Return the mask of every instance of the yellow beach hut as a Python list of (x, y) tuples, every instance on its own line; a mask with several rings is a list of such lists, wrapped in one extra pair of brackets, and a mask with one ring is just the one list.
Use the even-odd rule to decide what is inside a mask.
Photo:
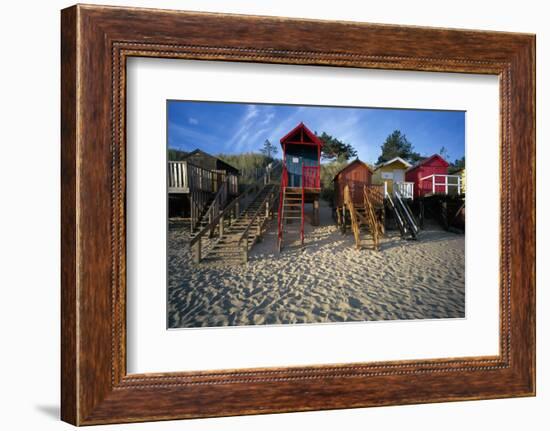
[(456, 175), (460, 176), (460, 193), (462, 194), (466, 194), (466, 172), (465, 168), (459, 168), (450, 173), (454, 174), (452, 175)]
[(405, 198), (413, 198), (413, 183), (407, 183), (405, 180), (405, 171), (410, 168), (411, 164), (399, 157), (394, 158), (376, 166), (372, 178), (372, 183), (374, 184), (385, 185), (385, 189), (387, 193), (392, 193), (395, 185)]

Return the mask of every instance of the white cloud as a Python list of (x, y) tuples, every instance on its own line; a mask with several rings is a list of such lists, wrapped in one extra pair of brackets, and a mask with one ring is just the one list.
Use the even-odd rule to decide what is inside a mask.
[(264, 118), (259, 124), (260, 126), (264, 126), (268, 125), (275, 116), (275, 113), (271, 112), (270, 112), (266, 114)]
[(243, 119), (244, 122), (247, 122), (251, 120), (257, 116), (259, 112), (258, 108), (254, 105), (248, 105), (247, 111)]
[(247, 109), (245, 113), (238, 123), (237, 130), (233, 136), (228, 142), (226, 146), (229, 149), (235, 149), (238, 151), (252, 150), (256, 148), (258, 143), (257, 140), (261, 134), (265, 132), (265, 127), (261, 127), (268, 124), (275, 115), (272, 113), (268, 113), (259, 121), (261, 110), (257, 105), (248, 105)]
[(193, 117), (189, 117), (188, 119), (188, 123), (192, 125), (198, 125), (199, 123), (198, 119), (197, 119)]

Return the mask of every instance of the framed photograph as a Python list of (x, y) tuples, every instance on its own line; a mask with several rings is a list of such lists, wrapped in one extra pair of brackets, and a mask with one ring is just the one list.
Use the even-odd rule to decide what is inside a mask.
[(62, 420), (83, 425), (528, 396), (535, 395), (535, 35), (81, 5), (62, 10), (62, 188)]

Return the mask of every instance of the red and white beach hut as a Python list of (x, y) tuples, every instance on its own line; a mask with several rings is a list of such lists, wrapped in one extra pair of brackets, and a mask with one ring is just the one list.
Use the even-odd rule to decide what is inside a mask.
[(405, 175), (406, 181), (415, 183), (414, 192), (415, 198), (439, 194), (461, 194), (461, 180), (459, 175), (448, 175), (448, 171), (449, 163), (438, 154), (434, 154), (407, 170)]

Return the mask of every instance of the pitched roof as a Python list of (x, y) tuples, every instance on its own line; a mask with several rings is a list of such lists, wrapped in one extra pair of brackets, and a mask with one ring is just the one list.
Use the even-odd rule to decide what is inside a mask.
[(399, 162), (403, 164), (406, 168), (410, 168), (412, 165), (408, 162), (400, 157), (396, 157), (392, 159), (382, 163), (376, 166), (375, 169), (376, 170), (385, 166), (387, 166), (395, 162)]
[(372, 170), (370, 166), (366, 163), (362, 161), (358, 158), (356, 158), (356, 159), (349, 163), (338, 171), (334, 176), (332, 181), (335, 181), (338, 175), (349, 168), (353, 165), (357, 163), (358, 163), (365, 167), (372, 173)]
[(438, 154), (433, 154), (432, 156), (428, 157), (425, 158), (421, 160), (413, 166), (408, 169), (408, 171), (415, 169), (428, 163), (435, 159), (439, 159), (447, 165), (445, 166), (449, 166), (449, 164), (443, 157)]
[(230, 164), (219, 158), (204, 151), (199, 149), (196, 149), (186, 154), (182, 159), (182, 160), (186, 160), (191, 158), (196, 155), (203, 155), (224, 165), (231, 170), (238, 172), (240, 170), (236, 168)]
[(302, 121), (297, 126), (280, 139), (281, 146), (293, 136), (300, 131), (303, 131), (307, 137), (311, 140), (313, 144), (321, 145), (322, 147), (323, 143)]
[(202, 154), (212, 158), (216, 158), (216, 157), (204, 151), (199, 149), (196, 149), (192, 151), (187, 153), (183, 158), (183, 159), (187, 159), (197, 154)]

